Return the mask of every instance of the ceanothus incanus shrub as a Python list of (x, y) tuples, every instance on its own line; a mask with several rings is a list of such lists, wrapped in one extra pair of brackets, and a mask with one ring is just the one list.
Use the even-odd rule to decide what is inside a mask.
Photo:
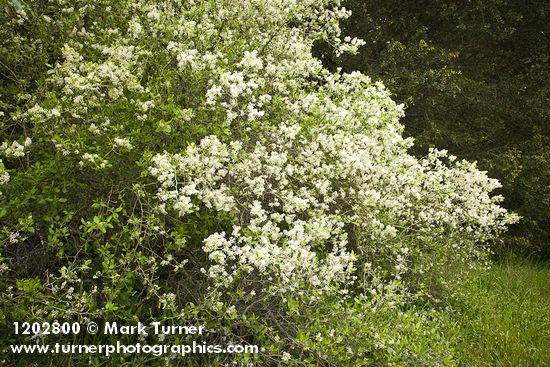
[[(310, 53), (315, 42), (328, 42), (336, 53), (355, 52), (363, 41), (342, 36), (337, 22), (350, 14), (332, 0), (56, 1), (35, 4), (16, 2), (5, 13), (3, 49), (11, 52), (14, 64), (24, 59), (19, 43), (50, 63), (36, 66), (33, 83), (12, 88), (3, 105), (0, 177), (2, 196), (2, 266), (5, 314), (9, 321), (24, 316), (47, 321), (55, 318), (145, 320), (149, 318), (205, 323), (213, 330), (210, 341), (248, 340), (265, 347), (256, 363), (316, 363), (322, 365), (362, 365), (370, 363), (424, 365), (453, 364), (432, 315), (414, 305), (433, 296), (449, 280), (448, 271), (457, 263), (475, 263), (485, 256), (487, 244), (516, 219), (497, 204), (502, 198), (490, 194), (499, 184), (471, 164), (435, 149), (419, 160), (408, 153), (413, 141), (402, 137), (402, 107), (395, 104), (384, 86), (359, 73), (331, 73)], [(248, 356), (200, 356), (225, 361)]]

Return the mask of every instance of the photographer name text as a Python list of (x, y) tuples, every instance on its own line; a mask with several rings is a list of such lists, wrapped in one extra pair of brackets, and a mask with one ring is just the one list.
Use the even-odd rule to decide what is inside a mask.
[(159, 322), (153, 322), (149, 325), (139, 322), (135, 325), (127, 325), (119, 324), (116, 322), (104, 322), (103, 333), (105, 335), (148, 335), (151, 333), (155, 335), (202, 335), (205, 330), (205, 326), (193, 326), (165, 325)]

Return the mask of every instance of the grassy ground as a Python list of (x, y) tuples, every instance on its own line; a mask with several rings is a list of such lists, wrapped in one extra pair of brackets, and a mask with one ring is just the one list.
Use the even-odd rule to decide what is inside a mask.
[(462, 358), (461, 366), (512, 366), (516, 367), (531, 366), (550, 366), (550, 264), (533, 264), (523, 260), (508, 260), (493, 266), (491, 270), (475, 272), (463, 288), (464, 293), (453, 302), (453, 311), (448, 318), (447, 335), (456, 346), (456, 351)]

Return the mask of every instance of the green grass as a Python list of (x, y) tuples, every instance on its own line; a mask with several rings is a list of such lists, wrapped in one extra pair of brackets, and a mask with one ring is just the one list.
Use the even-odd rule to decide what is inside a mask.
[(533, 264), (525, 260), (508, 260), (493, 266), (489, 271), (479, 271), (472, 274), (464, 286), (462, 294), (456, 297), (452, 305), (453, 311), (448, 315), (447, 336), (455, 346), (457, 354), (461, 357), (461, 366), (512, 366), (516, 367), (531, 366), (550, 366), (550, 264)]

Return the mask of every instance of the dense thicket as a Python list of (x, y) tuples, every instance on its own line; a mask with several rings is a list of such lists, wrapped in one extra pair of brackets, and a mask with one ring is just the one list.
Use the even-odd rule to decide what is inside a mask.
[[(92, 321), (117, 320), (122, 324), (157, 322), (204, 326), (210, 331), (201, 337), (148, 335), (138, 341), (151, 344), (253, 344), (264, 348), (257, 354), (136, 355), (118, 355), (108, 361), (97, 356), (7, 356), (6, 363), (58, 365), (69, 359), (79, 365), (159, 364), (160, 356), (169, 365), (305, 365), (328, 366), (403, 365), (411, 366), (456, 365), (457, 360), (432, 306), (463, 274), (454, 270), (477, 266), (486, 258), (487, 248), (517, 218), (499, 205), (503, 197), (492, 192), (501, 185), (470, 162), (433, 148), (422, 157), (414, 157), (412, 139), (403, 138), (402, 110), (383, 85), (358, 72), (329, 71), (311, 52), (316, 41), (330, 44), (335, 55), (356, 52), (362, 41), (342, 35), (338, 23), (350, 14), (332, 0), (71, 1), (59, 0), (28, 2), (14, 0), (3, 3), (0, 42), (2, 61), (0, 200), (0, 313), (1, 339), (10, 342), (35, 342), (33, 338), (11, 334), (13, 321)], [(105, 344), (121, 338), (80, 333), (71, 343)], [(67, 342), (63, 335), (39, 339), (42, 343)], [(122, 341), (135, 344), (137, 338), (131, 334)]]
[(430, 146), (444, 147), (460, 157), (478, 161), (480, 166), (503, 183), (504, 205), (524, 217), (521, 222), (512, 227), (504, 250), (511, 249), (527, 255), (550, 258), (550, 136), (550, 4), (544, 1), (482, 0), (452, 2), (433, 0), (408, 2), (367, 0), (363, 1), (348, 0), (344, 5), (352, 11), (352, 16), (344, 23), (345, 33), (365, 39), (366, 43), (356, 56), (345, 55), (339, 59), (324, 55), (323, 59), (326, 65), (333, 69), (340, 66), (347, 70), (360, 70), (374, 78), (382, 80), (394, 94), (398, 101), (406, 104), (406, 115), (403, 120), (406, 135), (415, 137), (415, 153), (421, 157)]

